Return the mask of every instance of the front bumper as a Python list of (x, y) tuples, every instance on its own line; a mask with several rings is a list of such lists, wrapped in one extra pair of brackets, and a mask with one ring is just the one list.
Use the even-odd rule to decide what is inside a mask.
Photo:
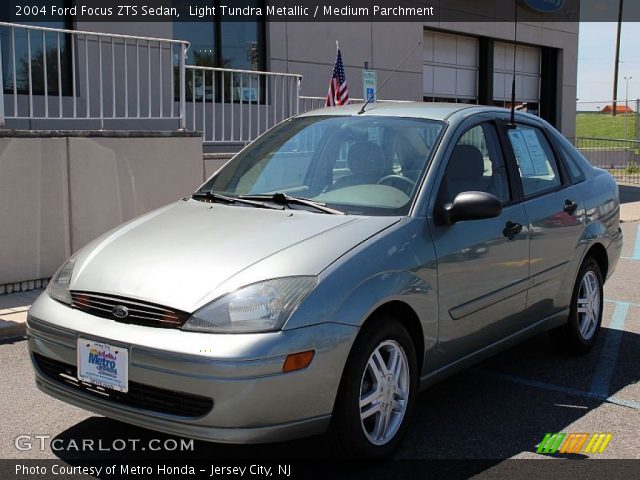
[[(193, 438), (230, 443), (253, 443), (279, 441), (324, 432), (328, 426), (342, 372), (357, 331), (356, 327), (328, 323), (302, 328), (262, 334), (208, 334), (130, 325), (92, 316), (54, 301), (44, 292), (32, 306), (27, 322), (27, 334), (31, 353), (76, 367), (77, 337), (97, 340), (129, 349), (129, 382), (211, 398), (214, 406), (207, 414), (196, 418), (169, 414), (143, 408), (137, 408), (87, 394), (54, 380), (34, 364), (37, 385), (40, 390), (63, 401), (112, 418), (151, 429)], [(316, 352), (311, 364), (303, 370), (282, 374), (282, 366), (287, 354), (312, 349)]]

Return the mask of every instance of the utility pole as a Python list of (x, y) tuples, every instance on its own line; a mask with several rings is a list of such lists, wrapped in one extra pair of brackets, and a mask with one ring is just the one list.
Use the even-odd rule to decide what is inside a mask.
[(619, 72), (620, 52), (621, 30), (622, 26), (623, 10), (623, 0), (619, 0), (618, 22), (617, 31), (617, 35), (615, 55), (614, 75), (613, 92), (613, 107), (612, 116), (616, 116), (617, 112), (617, 104), (618, 84)]

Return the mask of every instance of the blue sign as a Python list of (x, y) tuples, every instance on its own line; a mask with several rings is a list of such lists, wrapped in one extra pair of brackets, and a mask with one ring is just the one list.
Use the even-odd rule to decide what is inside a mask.
[(363, 94), (365, 102), (373, 103), (377, 102), (377, 75), (376, 71), (372, 70), (363, 70)]
[(374, 88), (368, 87), (366, 93), (366, 100), (371, 100), (371, 102), (372, 104), (375, 100), (375, 92)]
[(533, 10), (542, 13), (553, 13), (558, 11), (562, 9), (565, 5), (565, 0), (520, 0), (524, 5)]

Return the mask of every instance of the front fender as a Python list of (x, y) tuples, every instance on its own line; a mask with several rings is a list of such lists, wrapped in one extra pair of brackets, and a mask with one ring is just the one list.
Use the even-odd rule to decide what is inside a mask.
[(318, 322), (331, 322), (360, 327), (378, 307), (393, 301), (405, 302), (417, 315), (423, 330), (425, 348), (430, 348), (437, 340), (437, 262), (427, 223), (423, 218), (405, 218), (395, 226), (363, 242), (321, 274), (319, 286), (308, 296), (285, 326), (286, 329), (299, 327)]
[(337, 306), (332, 315), (335, 320), (346, 324), (360, 327), (373, 312), (382, 306), (393, 301), (400, 301), (411, 307), (420, 318), (424, 317), (426, 323), (437, 318), (437, 306), (435, 292), (432, 286), (412, 272), (402, 271), (380, 273), (366, 279), (349, 292), (341, 304)]

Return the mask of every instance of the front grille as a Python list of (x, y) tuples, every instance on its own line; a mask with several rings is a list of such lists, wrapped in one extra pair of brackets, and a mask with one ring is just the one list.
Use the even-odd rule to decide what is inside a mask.
[(154, 387), (134, 382), (129, 382), (127, 393), (111, 390), (78, 380), (76, 367), (41, 355), (37, 353), (33, 353), (35, 364), (44, 375), (55, 382), (100, 399), (128, 406), (166, 414), (193, 418), (202, 416), (210, 412), (213, 407), (213, 400), (206, 397)]
[[(125, 323), (164, 328), (179, 328), (189, 319), (189, 313), (151, 303), (118, 296), (80, 291), (71, 291), (72, 307), (99, 317), (106, 318)], [(120, 316), (114, 314), (119, 312)]]

